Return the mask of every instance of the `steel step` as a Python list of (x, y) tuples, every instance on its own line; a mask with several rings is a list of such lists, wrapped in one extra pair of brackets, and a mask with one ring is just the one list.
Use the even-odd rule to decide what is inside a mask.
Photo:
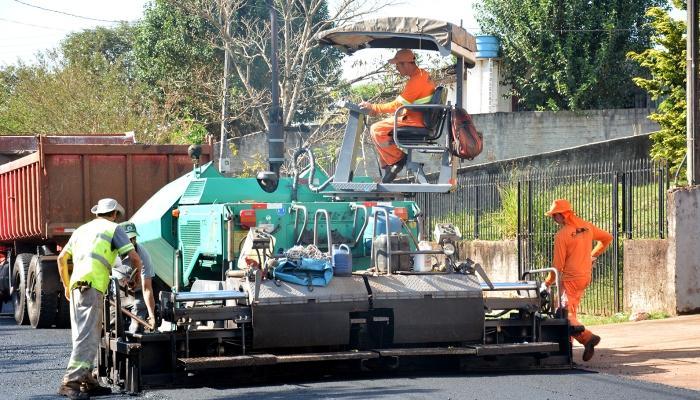
[(270, 365), (277, 363), (277, 357), (271, 354), (259, 354), (257, 355), (225, 356), (213, 357), (204, 357), (178, 358), (178, 364), (182, 366), (185, 371), (222, 368), (241, 367), (249, 366)]
[(560, 347), (559, 343), (553, 342), (538, 342), (534, 343), (517, 343), (499, 344), (477, 345), (472, 346), (476, 351), (476, 356), (508, 355), (511, 354), (539, 353), (550, 352), (556, 352), (560, 350)]
[(439, 347), (378, 349), (366, 351), (352, 351), (282, 355), (264, 354), (233, 356), (205, 357), (178, 358), (178, 364), (188, 371), (222, 368), (242, 367), (291, 363), (348, 360), (361, 360), (385, 357), (420, 356), (451, 355), (470, 355), (483, 356), (517, 354), (551, 352), (559, 351), (559, 344), (554, 342), (540, 342), (537, 343), (495, 344), (487, 345), (473, 345), (462, 347)]

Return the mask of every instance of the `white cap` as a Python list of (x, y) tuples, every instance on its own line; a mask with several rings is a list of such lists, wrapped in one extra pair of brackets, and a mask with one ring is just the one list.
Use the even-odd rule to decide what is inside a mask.
[(123, 215), (125, 214), (124, 208), (114, 199), (108, 198), (103, 198), (105, 199), (100, 199), (96, 205), (92, 207), (91, 212), (94, 214), (103, 214), (111, 212), (116, 210)]

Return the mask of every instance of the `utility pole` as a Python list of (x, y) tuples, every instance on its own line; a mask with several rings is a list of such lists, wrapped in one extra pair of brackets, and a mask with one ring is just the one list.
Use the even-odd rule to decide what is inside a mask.
[[(227, 45), (225, 45), (224, 64), (222, 103), (221, 118), (220, 147), (219, 156), (219, 170), (222, 174), (229, 173), (231, 169), (230, 151), (228, 145), (228, 130), (229, 108), (230, 78), (231, 62), (230, 52)], [(226, 34), (229, 38), (231, 35), (231, 25), (229, 15), (224, 15), (226, 27)], [(227, 43), (225, 39), (223, 43)]]
[(698, 102), (698, 72), (697, 68), (698, 56), (698, 0), (687, 0), (687, 84), (686, 88), (687, 104), (687, 176), (689, 185), (696, 185), (700, 184), (700, 109)]

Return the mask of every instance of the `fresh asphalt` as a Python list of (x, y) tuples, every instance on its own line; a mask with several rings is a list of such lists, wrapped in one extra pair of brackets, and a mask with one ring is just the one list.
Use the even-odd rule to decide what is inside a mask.
[[(287, 377), (282, 381), (235, 387), (220, 383), (188, 388), (146, 390), (140, 397), (147, 399), (264, 399), (268, 400), (287, 399), (343, 399), (347, 400), (388, 399), (518, 399), (628, 399), (633, 400), (700, 399), (700, 392), (633, 380), (611, 375), (580, 370), (560, 371), (487, 374), (436, 372), (427, 371), (402, 375), (317, 376), (309, 377), (301, 370), (297, 379)], [(11, 315), (3, 314), (0, 319), (0, 399), (55, 399), (60, 397), (55, 394), (70, 354), (70, 330), (64, 329), (33, 330), (30, 326), (16, 326)], [(119, 393), (101, 399), (130, 399), (134, 397)]]

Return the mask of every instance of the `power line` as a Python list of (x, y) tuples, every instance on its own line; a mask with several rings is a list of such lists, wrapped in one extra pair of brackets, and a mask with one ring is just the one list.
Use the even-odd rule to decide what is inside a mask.
[(127, 22), (122, 20), (108, 20), (89, 17), (74, 14), (63, 11), (55, 10), (28, 3), (24, 2), (20, 0), (14, 0), (15, 2), (31, 7), (39, 9), (45, 11), (69, 16), (81, 19), (102, 22), (112, 23), (116, 23)]
[(61, 28), (44, 26), (26, 23), (8, 19), (2, 18), (0, 16), (0, 21), (3, 21), (16, 24), (33, 27), (37, 28), (53, 30), (65, 32), (71, 30), (69, 29)]

